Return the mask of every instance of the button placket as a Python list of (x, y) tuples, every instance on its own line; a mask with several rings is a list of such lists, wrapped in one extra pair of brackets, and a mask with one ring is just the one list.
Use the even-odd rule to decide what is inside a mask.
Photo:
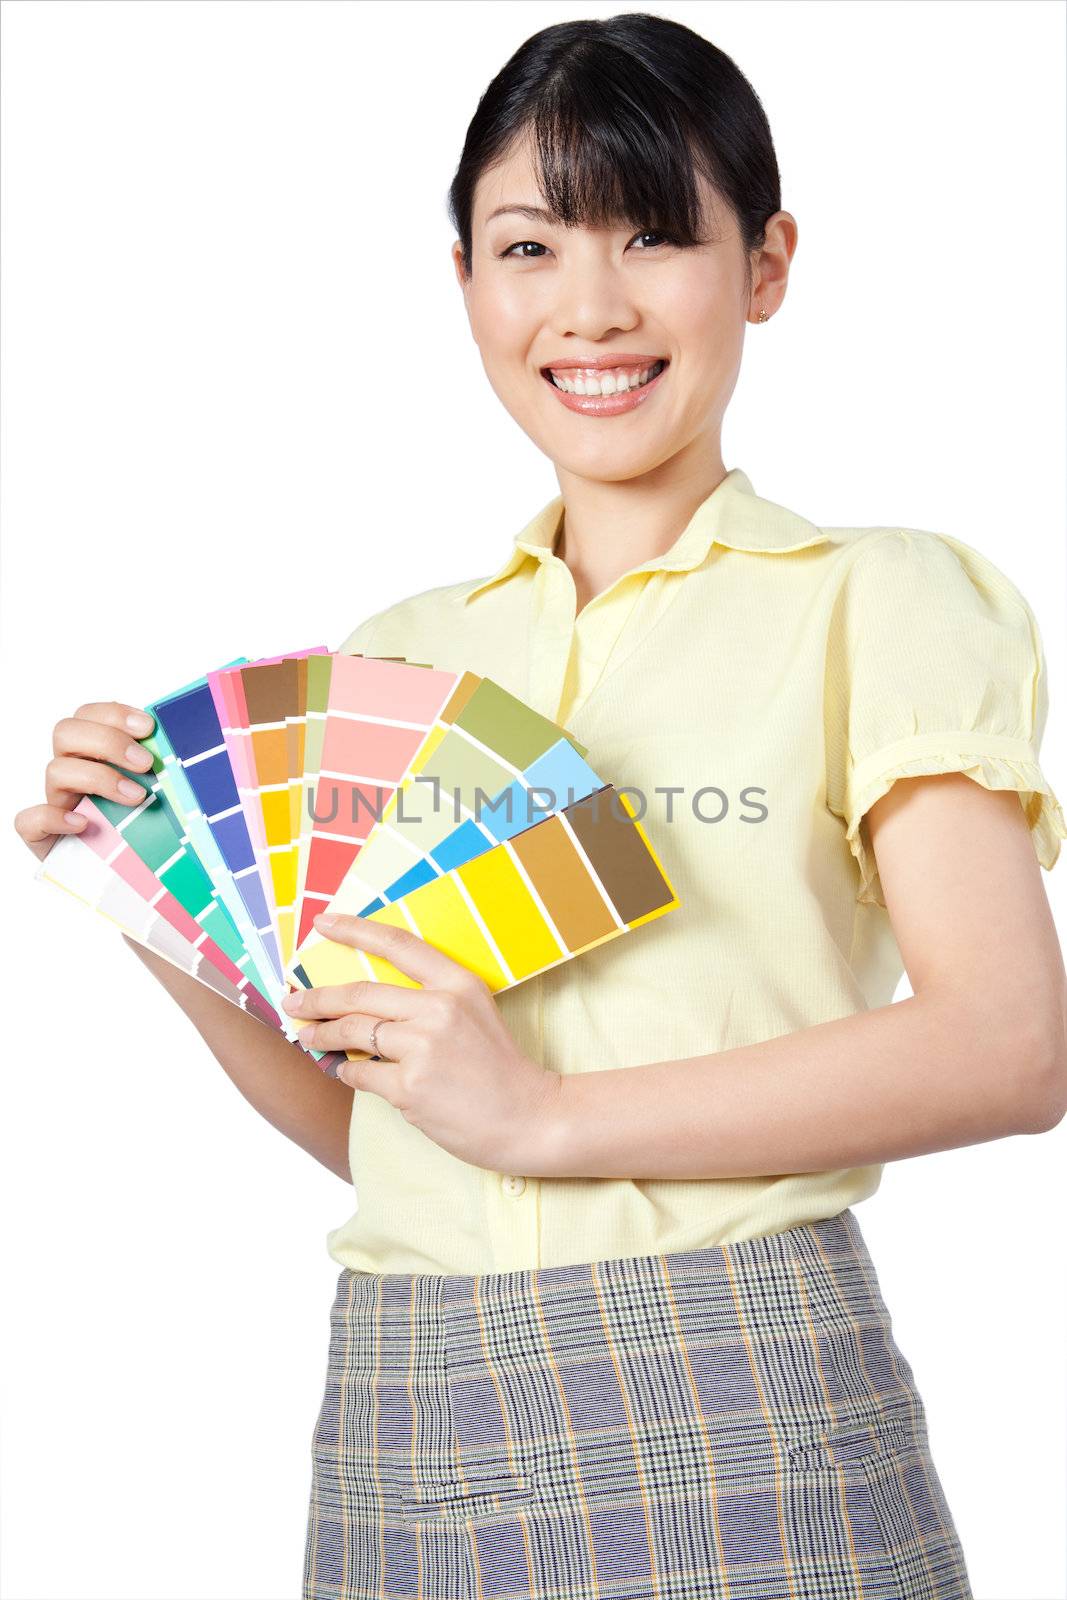
[(485, 1199), (485, 1221), (494, 1271), (511, 1271), (540, 1262), (540, 1214), (538, 1202), (538, 1181), (533, 1178), (486, 1168), (481, 1173)]
[(541, 609), (545, 620), (537, 629), (531, 652), (530, 683), (530, 704), (543, 715), (555, 718), (562, 694), (573, 644), (576, 606), (576, 593), (570, 571), (557, 557), (542, 562), (536, 581), (546, 587), (544, 600), (538, 603), (535, 587), (533, 603)]

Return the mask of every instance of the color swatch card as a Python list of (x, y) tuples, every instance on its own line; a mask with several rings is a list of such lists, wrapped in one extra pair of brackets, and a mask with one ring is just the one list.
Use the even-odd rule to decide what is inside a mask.
[[(408, 892), (539, 819), (535, 791), (556, 797), (569, 791), (570, 801), (603, 785), (583, 760), (584, 748), (562, 734), (558, 725), (536, 712), (494, 682), (467, 672), (458, 680), (435, 724), (413, 757), (408, 770), (331, 896), (330, 910), (362, 915), (388, 900), (403, 898)], [(299, 983), (307, 969), (303, 956), (323, 938), (314, 928), (299, 948), (287, 974)]]
[(344, 1055), (304, 1049), (281, 1002), (291, 989), (363, 978), (417, 986), (388, 962), (323, 937), (312, 925), (318, 911), (345, 912), (406, 927), (480, 976), (497, 993), (677, 908), (679, 901), (625, 795), (590, 766), (586, 747), (488, 677), (395, 658), (333, 653), (316, 646), (254, 662), (242, 656), (147, 704), (156, 728), (141, 742), (154, 763), (149, 774), (115, 769), (146, 788), (145, 800), (134, 807), (88, 795), (75, 808), (89, 820), (82, 833), (57, 838), (35, 874), (61, 887), (258, 1022), (281, 1033), (326, 1074), (335, 1075)]
[[(151, 706), (158, 726), (140, 742), (153, 758), (150, 773), (114, 768), (149, 791), (146, 800), (133, 808), (95, 796), (84, 796), (74, 809), (89, 816), (89, 826), (79, 834), (57, 837), (35, 876), (53, 882), (121, 925), (123, 931), (228, 998), (234, 998), (209, 968), (223, 965), (213, 959), (216, 945), (232, 960), (255, 991), (256, 1000), (240, 999), (244, 1009), (296, 1041), (299, 1024), (279, 1007), (288, 987), (275, 972), (247, 908), (248, 891), (234, 878), (182, 764), (169, 741), (157, 709), (171, 699), (182, 700), (206, 682), (202, 678)], [(130, 874), (110, 839), (103, 843), (98, 820), (107, 819), (154, 877), (153, 903), (146, 912), (129, 898)], [(172, 891), (200, 928), (196, 941), (179, 936), (172, 917), (161, 916), (155, 906), (169, 909), (165, 895)], [(342, 1057), (335, 1052), (307, 1052), (331, 1076)], [(140, 891), (147, 894), (146, 879), (139, 879)]]
[(259, 876), (247, 826), (214, 703), (205, 677), (147, 706), (158, 724), (152, 735), (141, 741), (162, 762), (170, 780), (173, 802), (191, 837), (199, 836), (198, 850), (216, 887), (242, 932), (252, 958), (268, 989), (279, 996), (284, 992), (280, 957), (271, 922), (264, 883)]
[[(313, 919), (318, 912), (325, 910), (332, 896), (331, 878), (339, 881), (352, 857), (350, 849), (333, 855), (323, 847), (328, 841), (330, 815), (334, 809), (333, 796), (318, 794), (334, 663), (351, 659), (348, 654), (312, 659), (308, 661), (303, 773), (299, 785), (295, 839), (297, 850), (295, 939), (298, 944), (312, 931)], [(317, 836), (322, 842), (312, 879), (308, 883), (308, 864), (312, 840)], [(406, 662), (404, 657), (378, 657), (373, 659), (430, 670), (428, 663)], [(334, 694), (342, 694), (344, 677), (340, 676)], [(340, 704), (335, 704), (335, 717), (344, 709)], [(337, 749), (332, 749), (330, 758), (338, 760)], [(348, 846), (352, 842), (342, 837), (338, 842)], [(316, 809), (324, 800), (325, 808), (321, 813)], [(341, 668), (341, 675), (347, 675), (348, 668)]]
[[(368, 919), (408, 928), (458, 962), (479, 974), (494, 992), (506, 989), (666, 913), (679, 903), (624, 793), (607, 786), (369, 915)], [(387, 960), (325, 938), (302, 955), (302, 973), (312, 987), (364, 979), (411, 987), (420, 986)], [(369, 1059), (366, 1052), (348, 1051), (349, 1060)]]
[[(106, 813), (123, 809), (106, 800), (83, 797), (75, 809), (88, 820), (80, 834), (60, 836), (39, 872), (116, 922), (128, 934), (272, 1026), (280, 1025), (273, 1009), (233, 958), (216, 942), (182, 901), (165, 886)], [(212, 919), (227, 944), (232, 944), (229, 933), (209, 892), (205, 898), (195, 873), (186, 873), (182, 858), (176, 855), (170, 862), (160, 863), (166, 878), (185, 877), (175, 888), (194, 891), (185, 897), (199, 902), (206, 921)], [(132, 815), (133, 828), (127, 829), (145, 846), (149, 829), (146, 822), (151, 806)]]
[(602, 787), (599, 778), (570, 740), (560, 737), (484, 806), (478, 794), (462, 808), (470, 814), (439, 842), (424, 841), (422, 858), (384, 888), (358, 914), (367, 914), (388, 902), (402, 899), (413, 889), (450, 870)]
[(365, 656), (338, 655), (334, 658), (323, 719), (315, 790), (310, 802), (310, 831), (303, 860), (304, 878), (295, 886), (302, 903), (299, 939), (312, 936), (311, 920), (327, 908), (386, 803), (404, 778), (456, 689), (457, 674)]
[(295, 901), (301, 908), (294, 922), (294, 946), (310, 932), (313, 916), (328, 905), (329, 896), (306, 892), (307, 867), (314, 822), (316, 793), (318, 785), (334, 657), (309, 659), (308, 668), (303, 772), (298, 801), (298, 813), (295, 837), (297, 856)]
[(283, 966), (292, 954), (298, 837), (304, 755), (309, 655), (326, 656), (324, 645), (313, 651), (209, 673), (208, 680), (264, 889), (275, 941)]
[[(215, 899), (235, 929), (241, 952), (240, 963), (262, 994), (274, 997), (276, 982), (267, 952), (261, 943), (251, 918), (193, 791), (161, 725), (140, 742), (153, 758), (153, 768), (149, 774), (133, 773), (125, 774), (148, 787), (159, 803), (160, 809), (171, 816), (173, 825), (187, 843), (189, 852), (211, 884)], [(115, 804), (115, 810), (121, 812), (129, 809)], [(140, 840), (135, 838), (135, 848), (140, 848)]]

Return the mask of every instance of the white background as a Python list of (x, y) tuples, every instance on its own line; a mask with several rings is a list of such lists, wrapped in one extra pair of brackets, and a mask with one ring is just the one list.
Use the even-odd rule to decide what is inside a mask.
[[(453, 275), (445, 196), (478, 95), (520, 42), (542, 26), (611, 9), (565, 4), (7, 1), (3, 8), (3, 657), (8, 813), (38, 800), (54, 722), (88, 698), (144, 702), (226, 660), (339, 642), (362, 618), (405, 594), (493, 571), (519, 527), (557, 490), (551, 467), (503, 411), (485, 379)], [(251, 1112), (188, 1023), (107, 923), (44, 883), (10, 825), (4, 840), (7, 1045), (3, 1081), (3, 1330), (2, 1591), (7, 1600), (278, 1600), (299, 1594), (312, 1430), (321, 1398), (335, 1266), (324, 1235), (351, 1212), (351, 1190)], [(1064, 393), (1064, 8), (1050, 3), (768, 2), (657, 6), (733, 55), (764, 101), (800, 239), (786, 304), (767, 328), (752, 328), (722, 452), (762, 493), (821, 524), (925, 527), (961, 538), (996, 560), (1034, 604), (1045, 638), (1052, 706), (1042, 765), (1067, 801)], [(857, 1209), (896, 1328), (926, 1404), (935, 1456), (980, 1600), (1053, 1600), (1064, 1595), (1066, 1121), (1053, 1132), (889, 1165), (880, 1192)], [(1045, 879), (1062, 930), (1067, 871)]]

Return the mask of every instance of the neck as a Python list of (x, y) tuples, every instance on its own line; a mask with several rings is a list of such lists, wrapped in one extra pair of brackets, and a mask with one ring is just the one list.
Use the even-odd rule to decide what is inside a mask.
[(575, 584), (578, 610), (613, 584), (623, 574), (669, 551), (698, 507), (726, 476), (717, 439), (710, 451), (705, 440), (699, 440), (699, 450), (683, 451), (655, 471), (637, 478), (618, 482), (589, 479), (557, 467), (557, 475), (564, 504), (563, 516), (553, 551), (568, 566)]

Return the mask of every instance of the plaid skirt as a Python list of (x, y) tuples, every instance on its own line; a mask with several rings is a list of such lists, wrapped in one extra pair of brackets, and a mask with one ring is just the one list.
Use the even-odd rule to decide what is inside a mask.
[(464, 1276), (341, 1271), (333, 1306), (325, 1392), (312, 1440), (312, 1479), (302, 1600), (593, 1600), (836, 1600), (974, 1600), (957, 1534), (930, 1452), (924, 1408), (909, 1365), (897, 1347), (869, 1254), (853, 1213), (847, 1210), (827, 1220), (723, 1246), (530, 1270)]

